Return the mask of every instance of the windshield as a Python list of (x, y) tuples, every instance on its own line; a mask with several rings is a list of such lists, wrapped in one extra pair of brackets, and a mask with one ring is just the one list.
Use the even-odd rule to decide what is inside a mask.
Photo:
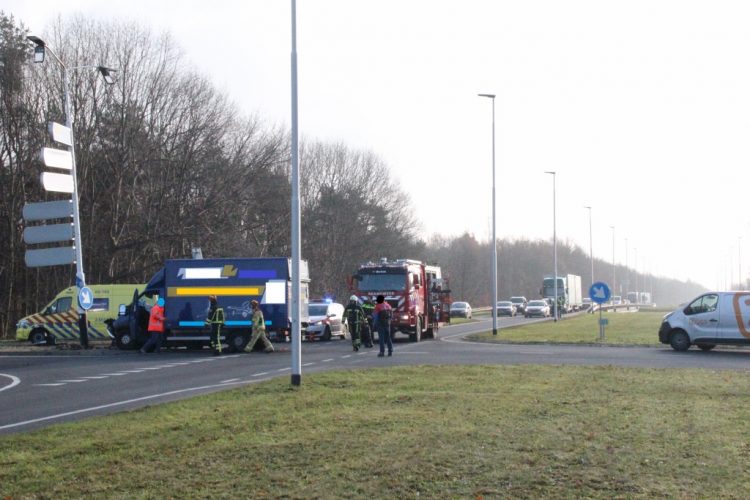
[(465, 309), (467, 305), (467, 303), (461, 302), (456, 302), (451, 305), (451, 309)]
[(527, 304), (530, 306), (544, 306), (547, 304), (543, 301), (532, 301)]
[(512, 305), (512, 303), (508, 301), (500, 301), (502, 302), (498, 302), (497, 305), (499, 307), (507, 307)]
[(394, 273), (362, 274), (358, 287), (361, 292), (376, 291), (404, 291), (406, 286), (406, 274), (403, 272), (398, 274)]
[[(543, 282), (543, 288), (544, 296), (554, 296), (555, 294), (554, 278), (545, 278)], [(565, 292), (565, 285), (563, 279), (558, 277), (557, 282), (557, 288), (558, 290), (557, 295), (564, 296)]]
[(328, 306), (327, 304), (309, 304), (309, 316), (324, 316), (327, 314)]

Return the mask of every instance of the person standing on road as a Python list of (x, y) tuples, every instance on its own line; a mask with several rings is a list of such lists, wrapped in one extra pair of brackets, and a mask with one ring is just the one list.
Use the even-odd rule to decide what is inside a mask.
[(373, 323), (377, 329), (379, 338), (379, 352), (378, 357), (384, 357), (385, 347), (387, 344), (388, 350), (388, 356), (392, 356), (393, 350), (393, 346), (390, 332), (391, 324), (392, 308), (385, 300), (384, 295), (378, 295), (376, 299), (376, 304), (373, 313)]
[(160, 353), (164, 328), (164, 299), (160, 297), (152, 307), (149, 314), (148, 331), (150, 335), (149, 339), (140, 350), (140, 353), (144, 354), (154, 347), (154, 353)]
[(363, 338), (366, 347), (373, 347), (375, 330), (372, 320), (373, 311), (375, 306), (371, 299), (367, 298), (362, 305), (362, 308), (365, 314), (366, 319), (366, 323), (363, 328), (364, 328), (364, 333)]
[(250, 341), (245, 348), (245, 352), (252, 352), (253, 348), (258, 340), (260, 339), (264, 347), (264, 353), (270, 353), (274, 352), (273, 346), (266, 336), (265, 322), (263, 314), (259, 306), (259, 302), (256, 300), (252, 300), (251, 305), (253, 310), (252, 321), (252, 336)]
[[(367, 324), (367, 320), (363, 308), (359, 303), (357, 295), (352, 295), (344, 312), (352, 342), (353, 350), (358, 351), (361, 345), (361, 335), (366, 332)], [(369, 334), (366, 340), (366, 345), (369, 344), (368, 348), (373, 346), (369, 341)]]
[(217, 306), (218, 304), (216, 295), (212, 295), (208, 297), (209, 299), (209, 310), (207, 318), (205, 322), (211, 329), (210, 345), (214, 355), (221, 355), (222, 353), (221, 330), (224, 325), (225, 321), (223, 308)]

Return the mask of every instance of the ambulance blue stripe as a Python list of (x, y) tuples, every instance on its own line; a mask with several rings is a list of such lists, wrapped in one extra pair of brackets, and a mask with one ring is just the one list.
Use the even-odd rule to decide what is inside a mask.
[(235, 321), (226, 321), (225, 324), (227, 326), (251, 326), (253, 322), (249, 321), (233, 320)]
[[(88, 331), (91, 336), (98, 339), (103, 339), (108, 338), (108, 335), (106, 335), (96, 328), (92, 326), (89, 326)], [(93, 332), (93, 335), (91, 335), (91, 332)]]
[(201, 321), (180, 321), (178, 326), (193, 327), (201, 327), (205, 325), (205, 323)]

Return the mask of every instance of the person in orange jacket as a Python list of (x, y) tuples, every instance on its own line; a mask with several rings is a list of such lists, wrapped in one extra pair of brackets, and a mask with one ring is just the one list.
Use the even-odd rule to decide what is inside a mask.
[(160, 353), (163, 333), (164, 333), (164, 322), (165, 318), (164, 313), (164, 298), (159, 298), (150, 311), (148, 326), (149, 338), (140, 351), (143, 355), (153, 347), (155, 353)]

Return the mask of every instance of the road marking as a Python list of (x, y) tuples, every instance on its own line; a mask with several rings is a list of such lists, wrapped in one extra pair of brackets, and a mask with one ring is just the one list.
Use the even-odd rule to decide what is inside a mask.
[(0, 392), (11, 388), (16, 386), (16, 385), (20, 384), (20, 378), (11, 375), (5, 374), (0, 374), (0, 376), (5, 377), (11, 379), (11, 383), (1, 388), (0, 387)]
[(191, 364), (191, 362), (174, 362), (176, 363), (171, 363), (163, 366), (167, 367), (184, 366)]
[(34, 386), (50, 386), (48, 387), (57, 386), (63, 386), (67, 384), (63, 383), (43, 383), (41, 384), (34, 384)]
[(138, 369), (140, 370), (122, 370), (122, 373), (126, 374), (129, 373), (141, 373), (145, 370), (142, 369)]
[(351, 357), (351, 355), (345, 355), (340, 357), (343, 359), (345, 359)]
[(109, 377), (107, 376), (84, 376), (78, 378), (85, 379), (90, 379), (94, 380), (99, 379), (105, 379)]
[(325, 359), (320, 362), (326, 363), (327, 362), (331, 362), (335, 360), (332, 358), (327, 358), (329, 359)]
[(241, 379), (238, 378), (234, 378), (232, 379), (228, 379), (220, 382), (223, 384), (228, 383), (235, 382)]
[(164, 366), (158, 366), (156, 367), (140, 367), (137, 369), (142, 370), (158, 370), (164, 368)]
[(289, 367), (285, 367), (287, 368), (282, 368), (275, 371), (279, 372), (289, 371), (292, 369)]
[(86, 382), (89, 380), (74, 379), (71, 379), (67, 380), (59, 380), (59, 382), (66, 383), (79, 383)]
[(306, 363), (302, 365), (303, 367), (310, 366), (316, 364), (315, 362), (308, 362), (310, 363)]
[(127, 375), (127, 373), (123, 373), (117, 372), (119, 373), (110, 373), (104, 374), (102, 375), (111, 376), (122, 376)]
[(262, 372), (258, 373), (251, 375), (251, 377), (256, 377), (266, 375), (270, 373), (271, 372)]
[[(61, 413), (0, 426), (0, 430), (15, 428), (35, 423), (42, 422), (79, 414), (93, 412), (99, 410), (106, 409), (149, 400), (157, 398), (175, 395), (184, 393), (210, 389), (224, 388), (227, 384), (213, 384), (211, 385), (201, 386), (176, 390), (168, 392), (150, 395), (132, 399), (86, 408)], [(244, 380), (236, 383), (238, 384), (245, 383)]]

